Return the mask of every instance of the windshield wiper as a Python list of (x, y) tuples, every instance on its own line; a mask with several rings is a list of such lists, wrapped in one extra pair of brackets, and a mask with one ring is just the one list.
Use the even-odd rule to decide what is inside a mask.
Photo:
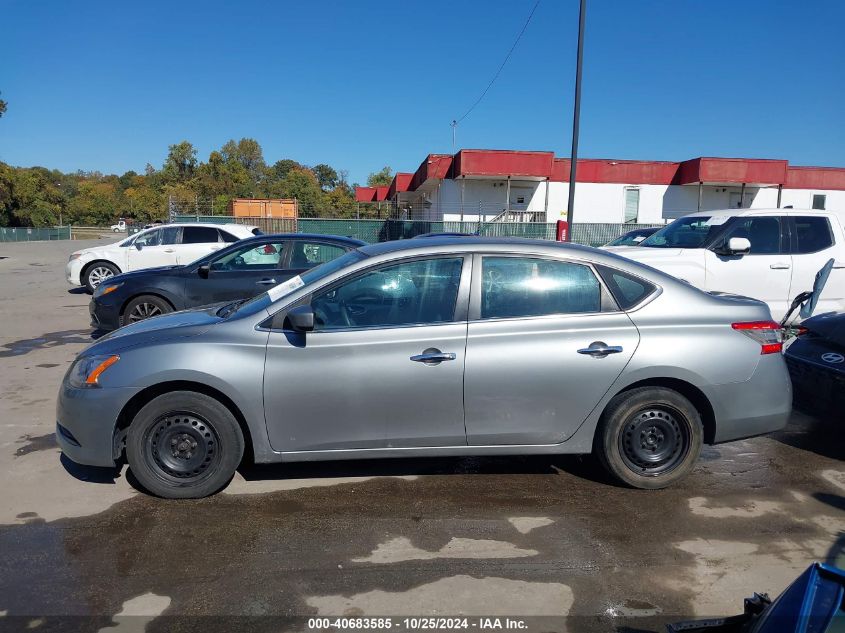
[(225, 305), (218, 310), (217, 316), (225, 318), (235, 313), (240, 306), (248, 300), (246, 299), (241, 299)]

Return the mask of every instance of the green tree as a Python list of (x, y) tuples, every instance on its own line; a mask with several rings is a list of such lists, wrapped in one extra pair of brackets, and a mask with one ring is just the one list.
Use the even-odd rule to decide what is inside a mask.
[(273, 165), (270, 169), (271, 174), (270, 177), (272, 180), (279, 181), (283, 180), (292, 169), (303, 167), (297, 161), (290, 159), (282, 159), (273, 164)]
[(327, 164), (319, 164), (311, 168), (315, 175), (322, 190), (325, 191), (331, 190), (336, 188), (339, 182), (339, 177), (337, 171)]
[(0, 100), (0, 119), (4, 115), (7, 109), (7, 102), (1, 99)]
[(263, 152), (260, 145), (256, 140), (249, 138), (243, 138), (238, 141), (231, 140), (224, 144), (220, 151), (226, 163), (231, 164), (236, 162), (243, 166), (243, 167), (254, 181), (259, 181), (263, 175), (266, 165), (263, 156)]
[(323, 194), (316, 177), (312, 171), (304, 168), (297, 168), (290, 171), (280, 183), (280, 197), (287, 198), (296, 198), (298, 202), (300, 215), (304, 217), (316, 217), (323, 208), (322, 199)]
[(196, 150), (190, 142), (186, 141), (169, 146), (169, 151), (162, 170), (166, 178), (171, 181), (183, 182), (192, 178), (197, 167)]
[(371, 187), (385, 186), (389, 186), (393, 179), (393, 174), (391, 168), (386, 165), (383, 169), (377, 172), (370, 173), (367, 179), (367, 185)]

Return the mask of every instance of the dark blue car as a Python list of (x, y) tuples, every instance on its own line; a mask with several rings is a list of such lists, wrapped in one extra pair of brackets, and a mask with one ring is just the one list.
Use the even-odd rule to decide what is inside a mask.
[(845, 571), (830, 565), (814, 563), (772, 602), (766, 594), (757, 594), (745, 600), (744, 614), (725, 618), (680, 622), (667, 625), (668, 633), (838, 633), (845, 631)]
[(798, 337), (786, 349), (785, 356), (793, 384), (795, 401), (803, 407), (822, 413), (834, 413), (839, 415), (845, 407), (845, 313), (837, 313), (831, 312), (812, 317), (803, 321), (797, 329)]
[(170, 312), (212, 304), (247, 299), (320, 264), (331, 260), (366, 243), (353, 238), (315, 234), (276, 234), (244, 239), (186, 265), (147, 269), (114, 276), (97, 288), (89, 305), (92, 326), (98, 330), (108, 331), (129, 323)]

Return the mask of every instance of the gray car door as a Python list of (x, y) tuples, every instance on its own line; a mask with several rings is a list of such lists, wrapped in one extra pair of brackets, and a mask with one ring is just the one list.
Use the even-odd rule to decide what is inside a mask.
[(266, 418), (272, 448), (279, 451), (306, 451), (393, 447), (466, 445), (463, 409), (463, 379), (470, 258), (459, 256), (411, 258), (376, 265), (315, 292), (310, 300), (315, 316), (315, 330), (303, 336), (287, 332), (271, 332), (267, 349), (264, 390)]
[(475, 265), (481, 268), (473, 283), (469, 313), (465, 373), (465, 409), (467, 436), (469, 445), (504, 445), (554, 444), (564, 441), (579, 427), (628, 363), (639, 342), (639, 333), (626, 314), (618, 310), (593, 268), (585, 263), (537, 257), (497, 255), (485, 255), (476, 257)]

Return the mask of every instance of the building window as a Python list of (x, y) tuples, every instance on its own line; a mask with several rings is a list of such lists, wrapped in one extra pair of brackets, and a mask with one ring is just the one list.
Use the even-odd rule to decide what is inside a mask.
[(638, 218), (640, 191), (638, 188), (629, 187), (625, 189), (624, 210), (624, 223), (636, 223)]
[(814, 194), (812, 198), (812, 209), (817, 210), (825, 210), (826, 199), (826, 195), (822, 194)]

